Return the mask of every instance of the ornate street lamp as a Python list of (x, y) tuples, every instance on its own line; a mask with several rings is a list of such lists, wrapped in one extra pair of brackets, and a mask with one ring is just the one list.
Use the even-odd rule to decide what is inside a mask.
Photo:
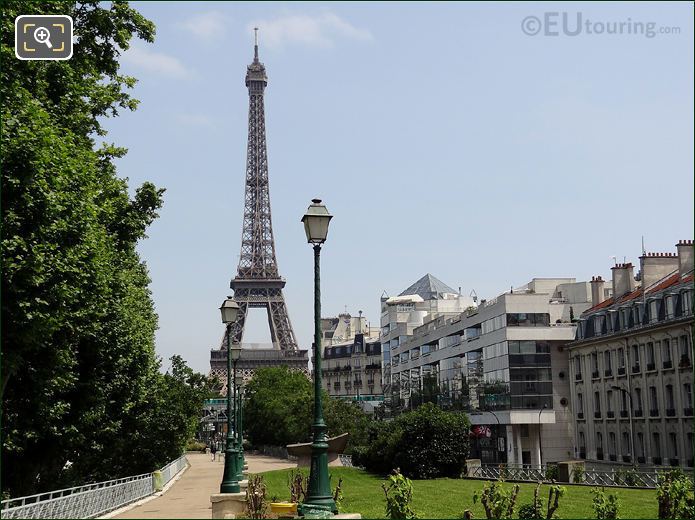
[(225, 300), (220, 308), (222, 320), (226, 325), (227, 353), (227, 431), (225, 451), (225, 462), (223, 478), (220, 488), (220, 493), (239, 493), (240, 489), (237, 466), (238, 462), (238, 453), (234, 437), (234, 422), (236, 405), (234, 394), (233, 382), (236, 375), (236, 365), (241, 353), (241, 346), (237, 344), (231, 345), (231, 328), (236, 319), (240, 307), (230, 296)]
[(306, 498), (302, 507), (303, 511), (314, 509), (329, 511), (337, 513), (337, 508), (330, 487), (327, 454), (328, 449), (326, 424), (323, 417), (322, 400), (321, 363), (321, 337), (320, 270), (320, 250), (327, 237), (329, 223), (332, 217), (320, 199), (313, 199), (306, 213), (301, 220), (304, 224), (308, 243), (313, 244), (314, 254), (314, 358), (313, 362), (314, 378), (314, 413), (313, 436), (309, 484)]

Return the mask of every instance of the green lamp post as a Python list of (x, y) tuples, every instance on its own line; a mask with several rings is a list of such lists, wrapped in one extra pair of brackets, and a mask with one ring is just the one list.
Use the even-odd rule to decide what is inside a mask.
[(326, 240), (329, 223), (332, 218), (327, 209), (320, 199), (314, 199), (302, 219), (304, 225), (308, 243), (313, 244), (314, 256), (314, 358), (313, 362), (314, 378), (314, 413), (313, 436), (309, 484), (306, 498), (301, 511), (306, 512), (312, 509), (322, 510), (337, 513), (337, 508), (331, 492), (328, 469), (328, 458), (327, 427), (323, 417), (322, 400), (321, 367), (321, 337), (320, 270), (320, 254), (321, 246)]
[(231, 328), (236, 319), (240, 306), (229, 296), (220, 307), (222, 321), (226, 324), (227, 352), (227, 430), (225, 452), (225, 462), (222, 482), (220, 488), (220, 493), (239, 493), (240, 489), (237, 466), (238, 462), (238, 451), (236, 447), (234, 428), (235, 424), (236, 404), (233, 381), (236, 375), (236, 365), (241, 353), (241, 346), (237, 344), (231, 345)]
[(244, 480), (243, 470), (244, 466), (243, 436), (242, 431), (242, 413), (243, 401), (242, 396), (243, 384), (243, 380), (242, 376), (235, 376), (235, 394), (236, 392), (235, 402), (237, 403), (235, 421), (236, 426), (235, 433), (235, 437), (237, 448), (237, 479), (240, 481)]

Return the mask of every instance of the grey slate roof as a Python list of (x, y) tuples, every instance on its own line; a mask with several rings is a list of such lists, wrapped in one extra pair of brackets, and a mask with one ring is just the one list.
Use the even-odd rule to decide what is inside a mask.
[(420, 296), (425, 300), (438, 299), (441, 293), (450, 293), (455, 294), (459, 293), (432, 275), (428, 273), (409, 287), (399, 294), (399, 296), (410, 295), (416, 294)]

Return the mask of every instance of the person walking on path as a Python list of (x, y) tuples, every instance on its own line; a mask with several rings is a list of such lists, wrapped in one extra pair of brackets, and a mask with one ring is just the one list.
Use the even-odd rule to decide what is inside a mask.
[(210, 444), (212, 445), (211, 446), (210, 450), (211, 454), (211, 461), (214, 462), (215, 460), (217, 449), (217, 444), (218, 443), (214, 442)]

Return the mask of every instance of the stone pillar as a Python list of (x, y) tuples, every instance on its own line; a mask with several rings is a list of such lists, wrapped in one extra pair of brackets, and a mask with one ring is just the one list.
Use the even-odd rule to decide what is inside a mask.
[(513, 428), (511, 424), (506, 426), (506, 438), (507, 456), (507, 460), (508, 464), (513, 464), (517, 462), (515, 454), (515, 443), (513, 433)]
[(517, 452), (517, 464), (523, 464), (522, 446), (521, 433), (521, 429), (519, 425), (517, 425), (515, 436)]
[(534, 435), (532, 436), (531, 449), (531, 464), (534, 466), (541, 466), (541, 455), (539, 439), (541, 425), (539, 424), (532, 430), (536, 430)]
[(211, 495), (212, 511), (212, 519), (231, 519), (242, 515), (245, 507), (246, 492), (240, 492), (238, 493), (219, 493)]

